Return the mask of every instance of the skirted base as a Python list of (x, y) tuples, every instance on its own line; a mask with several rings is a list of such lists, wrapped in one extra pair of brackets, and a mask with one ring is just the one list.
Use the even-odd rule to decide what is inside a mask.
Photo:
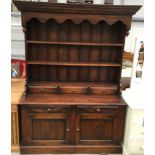
[(26, 154), (41, 154), (45, 153), (43, 154), (50, 153), (70, 153), (74, 154), (79, 153), (77, 154), (82, 153), (122, 153), (122, 146), (120, 145), (107, 145), (103, 146), (99, 145), (94, 146), (90, 145), (89, 146), (79, 145), (73, 146), (75, 145), (71, 145), (69, 146), (21, 146), (21, 153)]

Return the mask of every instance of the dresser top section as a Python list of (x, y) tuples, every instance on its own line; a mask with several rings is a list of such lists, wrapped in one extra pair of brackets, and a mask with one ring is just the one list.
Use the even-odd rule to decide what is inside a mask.
[(78, 24), (84, 21), (84, 20), (88, 20), (91, 24), (96, 24), (101, 21), (106, 21), (110, 26), (118, 21), (120, 21), (125, 25), (126, 25), (128, 30), (130, 29), (132, 16), (134, 14), (139, 10), (141, 6), (139, 5), (107, 5), (87, 4), (82, 4), (62, 3), (41, 2), (36, 2), (24, 1), (14, 0), (13, 2), (20, 11), (21, 11), (22, 15), (22, 26), (25, 27), (28, 21), (29, 21), (33, 18), (37, 18), (40, 22), (44, 23), (51, 19), (55, 19), (58, 23), (62, 23), (66, 21), (67, 20), (71, 20), (75, 23)]
[(86, 14), (106, 15), (132, 15), (136, 13), (140, 8), (142, 6), (138, 5), (108, 5), (90, 4), (80, 4), (64, 3), (60, 3), (42, 2), (35, 2), (25, 1), (13, 0), (13, 2), (17, 7), (20, 11), (27, 12), (44, 12), (61, 13)]

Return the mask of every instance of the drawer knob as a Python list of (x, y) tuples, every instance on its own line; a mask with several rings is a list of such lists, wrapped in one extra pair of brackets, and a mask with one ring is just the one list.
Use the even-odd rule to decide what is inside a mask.
[(69, 130), (71, 129), (66, 129), (67, 132), (71, 131)]
[(80, 131), (78, 127), (76, 130), (78, 133)]
[(51, 108), (46, 109), (49, 111), (51, 111)]
[(99, 112), (102, 110), (99, 108), (97, 108), (96, 111)]

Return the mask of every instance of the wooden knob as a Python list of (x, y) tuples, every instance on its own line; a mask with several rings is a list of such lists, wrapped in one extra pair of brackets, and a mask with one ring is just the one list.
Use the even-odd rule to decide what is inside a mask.
[(96, 111), (99, 112), (102, 110), (99, 108), (97, 108)]
[(66, 129), (67, 132), (71, 131), (69, 130), (71, 129)]
[(76, 131), (79, 132), (79, 128), (77, 128)]
[(50, 108), (46, 109), (49, 111), (52, 109)]

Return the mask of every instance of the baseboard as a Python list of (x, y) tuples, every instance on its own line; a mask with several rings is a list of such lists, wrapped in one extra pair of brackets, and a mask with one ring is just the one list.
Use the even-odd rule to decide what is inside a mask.
[(101, 146), (103, 145), (99, 146), (91, 146), (93, 145), (89, 146), (79, 145), (75, 146), (71, 145), (72, 146), (21, 146), (21, 153), (26, 154), (35, 154), (40, 153), (38, 154), (55, 153), (59, 153), (61, 154), (66, 153), (73, 154), (88, 153), (92, 154), (101, 153), (122, 153), (122, 146), (118, 145), (109, 145)]

